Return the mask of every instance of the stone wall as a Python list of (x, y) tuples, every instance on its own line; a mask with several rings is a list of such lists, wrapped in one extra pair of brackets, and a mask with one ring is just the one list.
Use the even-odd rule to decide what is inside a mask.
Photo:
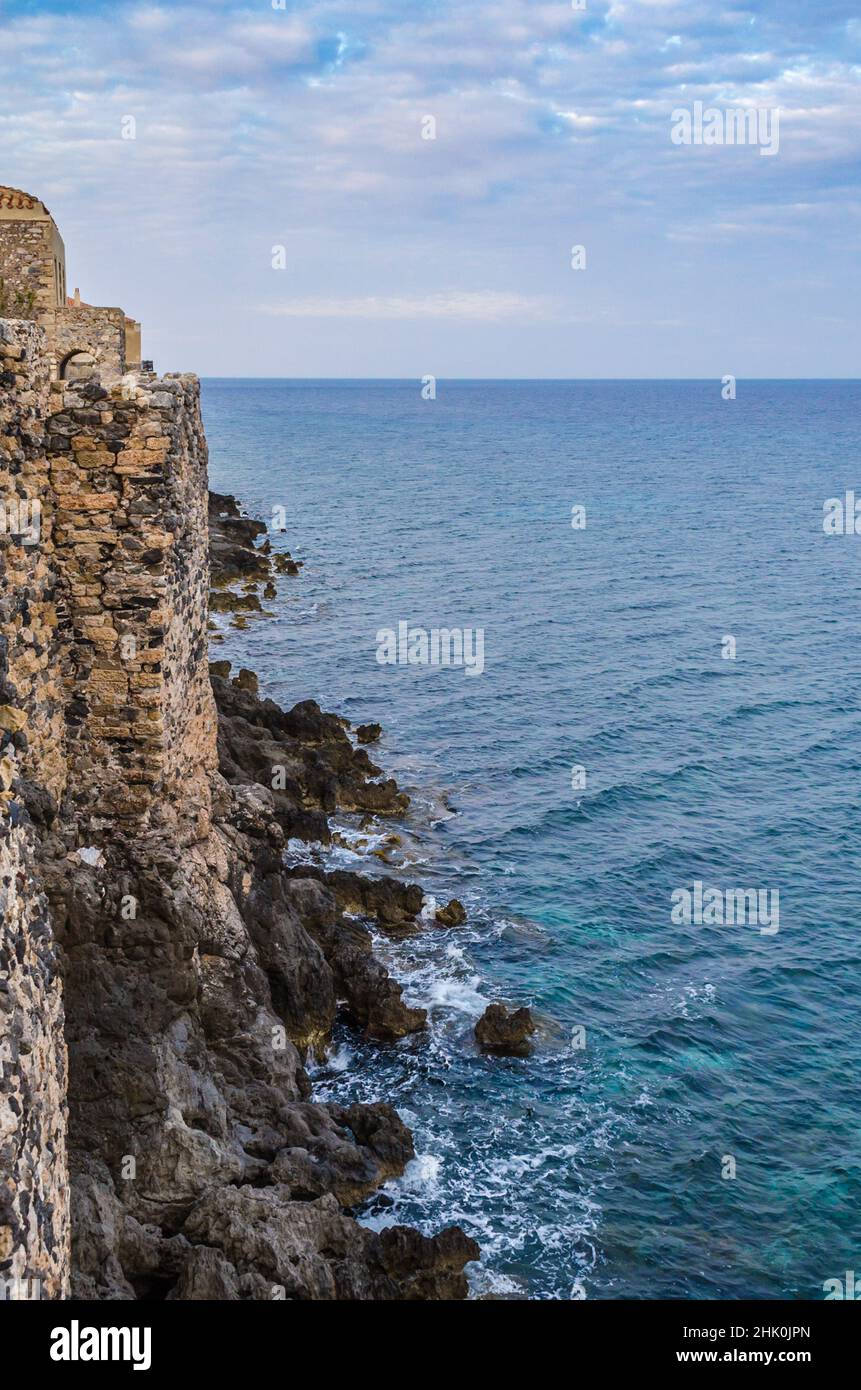
[(50, 246), (50, 224), (37, 221), (10, 222), (0, 220), (0, 277), (3, 281), (6, 301), (0, 305), (4, 313), (24, 318), (51, 315), (56, 308), (56, 288)]
[(0, 1299), (61, 1298), (68, 1295), (70, 1271), (70, 1200), (66, 1150), (67, 1102), (67, 1065), (61, 985), (54, 939), (45, 898), (36, 885), (31, 827), (16, 823), (14, 814), (0, 819)]
[(198, 379), (187, 376), (145, 380), (109, 389), (95, 382), (52, 385), (52, 410), (47, 423), (52, 492), (56, 507), (56, 564), (67, 586), (71, 660), (68, 681), (67, 723), (71, 802), (88, 815), (148, 825), (164, 813), (167, 800), (176, 812), (208, 800), (207, 770), (215, 769), (215, 715), (208, 675), (206, 635), (207, 611), (206, 448), (200, 416)]
[(206, 634), (208, 585), (207, 460), (196, 377), (179, 376), (102, 385), (97, 378), (78, 383), (51, 382), (52, 359), (44, 332), (32, 322), (0, 321), (0, 979), (0, 1280), (38, 1280), (41, 1297), (63, 1297), (69, 1284), (69, 1219), (66, 1159), (66, 1057), (62, 995), (53, 930), (41, 884), (43, 845), (84, 885), (87, 871), (76, 850), (167, 831), (174, 846), (207, 833), (216, 751), (216, 718), (209, 676)]
[(126, 316), (120, 308), (104, 308), (81, 304), (68, 306), (57, 311), (54, 332), (55, 353), (58, 371), (67, 355), (79, 351), (92, 353), (103, 383), (118, 379), (126, 370)]
[(53, 934), (35, 868), (36, 831), (27, 810), (47, 826), (66, 785), (61, 639), (59, 630), (48, 471), (43, 435), (50, 371), (43, 333), (33, 323), (0, 321), (0, 636), (0, 1297), (13, 1280), (12, 1297), (61, 1297), (68, 1286), (69, 1217), (66, 1154), (66, 1056), (61, 989)]

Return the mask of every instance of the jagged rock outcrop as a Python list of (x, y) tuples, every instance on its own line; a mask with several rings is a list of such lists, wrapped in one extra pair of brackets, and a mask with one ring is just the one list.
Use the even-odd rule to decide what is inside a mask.
[(329, 843), (327, 816), (337, 809), (387, 815), (404, 811), (410, 799), (399, 790), (394, 780), (372, 781), (381, 771), (361, 748), (354, 747), (339, 717), (322, 712), (315, 700), (304, 700), (287, 713), (270, 699), (259, 699), (253, 692), (219, 675), (211, 676), (219, 713), (218, 748), (220, 770), (230, 783), (253, 779), (272, 790), (274, 814), (287, 835)]
[(532, 1049), (531, 1038), (536, 1031), (536, 1026), (530, 1010), (524, 1007), (509, 1011), (501, 1002), (489, 1005), (475, 1025), (474, 1033), (479, 1046), (485, 1051), (502, 1055), (522, 1057), (528, 1056)]
[(446, 905), (437, 909), (435, 913), (435, 920), (445, 927), (454, 927), (462, 925), (466, 922), (467, 916), (464, 906), (458, 899), (451, 899)]

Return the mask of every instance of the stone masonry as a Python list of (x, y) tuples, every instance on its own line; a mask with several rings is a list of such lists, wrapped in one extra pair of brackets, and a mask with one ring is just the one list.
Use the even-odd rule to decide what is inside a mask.
[(0, 602), (0, 1214), (0, 1291), (10, 1281), (38, 1281), (42, 1298), (65, 1295), (69, 1276), (69, 1205), (66, 1163), (66, 1053), (61, 986), (51, 923), (34, 865), (36, 834), (51, 828), (59, 806), (89, 846), (97, 846), (103, 832), (130, 837), (188, 824), (191, 834), (205, 833), (216, 752), (215, 714), (207, 662), (207, 461), (196, 377), (140, 378), (105, 388), (96, 377), (77, 383), (53, 382), (45, 332), (30, 322), (0, 321), (0, 500), (2, 507)]
[(86, 357), (85, 371), (91, 358), (104, 382), (118, 379), (126, 372), (140, 369), (140, 325), (119, 308), (94, 306), (82, 301), (77, 289), (73, 298), (67, 296), (65, 246), (52, 216), (41, 200), (20, 190), (0, 185), (0, 317), (34, 320), (46, 332), (49, 369), (53, 377), (73, 375), (67, 369), (74, 358)]
[(55, 946), (46, 903), (34, 873), (35, 831), (23, 803), (28, 793), (35, 813), (50, 819), (66, 784), (60, 645), (56, 601), (57, 579), (50, 528), (49, 477), (43, 434), (49, 380), (43, 333), (33, 324), (0, 322), (0, 497), (3, 525), (0, 534), (0, 958), (0, 1296), (56, 1298), (67, 1293), (69, 1276), (69, 1184), (66, 1155), (66, 1052), (61, 988)]
[(206, 656), (207, 558), (206, 480), (207, 460), (196, 377), (143, 378), (108, 390), (97, 382), (52, 385), (47, 445), (55, 523), (56, 564), (65, 588), (70, 654), (66, 717), (72, 801), (109, 821), (118, 818), (145, 826), (181, 788), (183, 803), (204, 805), (208, 796), (206, 774), (215, 768), (215, 716)]

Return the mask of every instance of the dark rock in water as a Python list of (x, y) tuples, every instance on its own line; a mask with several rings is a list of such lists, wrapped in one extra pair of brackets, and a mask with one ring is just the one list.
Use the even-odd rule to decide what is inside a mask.
[(240, 668), (238, 676), (233, 679), (233, 685), (242, 690), (257, 694), (259, 689), (259, 682), (256, 673), (246, 668)]
[[(320, 947), (333, 976), (336, 996), (345, 1001), (348, 1018), (369, 1037), (392, 1042), (426, 1028), (426, 1010), (410, 1008), (403, 1003), (401, 986), (395, 982), (373, 952), (370, 933), (363, 925), (334, 913), (327, 916), (321, 914), (313, 920), (305, 916), (306, 926)], [(318, 881), (300, 878), (297, 883), (305, 886), (304, 891), (321, 890)]]
[(500, 1003), (490, 1004), (475, 1026), (474, 1032), (477, 1041), (483, 1050), (503, 1055), (526, 1057), (531, 1051), (530, 1036), (536, 1032), (536, 1026), (530, 1010), (525, 1007), (510, 1012)]
[(229, 676), (233, 664), (228, 660), (221, 660), (209, 663), (209, 671), (211, 676), (215, 675), (225, 679)]
[(365, 1229), (343, 1214), (333, 1194), (302, 1203), (291, 1200), (289, 1189), (281, 1184), (261, 1189), (245, 1185), (209, 1193), (190, 1211), (181, 1233), (192, 1242), (219, 1249), (233, 1269), (254, 1268), (256, 1279), (240, 1285), (242, 1297), (271, 1298), (273, 1288), (282, 1288), (287, 1299), (311, 1300), (377, 1300), (462, 1299), (467, 1293), (463, 1264), (479, 1256), (478, 1246), (457, 1227), (448, 1228), (431, 1239), (408, 1227), (393, 1227), (378, 1233)]
[(277, 597), (277, 588), (271, 581), (266, 583), (263, 595), (264, 599), (271, 601)]
[(326, 884), (333, 892), (343, 911), (375, 917), (382, 928), (392, 930), (414, 927), (416, 918), (422, 910), (423, 893), (420, 887), (391, 877), (370, 878), (348, 870), (325, 870), (301, 864), (287, 872), (297, 876), (311, 876)]
[(237, 593), (229, 589), (217, 589), (210, 592), (210, 611), (216, 613), (262, 612), (259, 598), (254, 593)]
[[(368, 929), (341, 916), (345, 911), (374, 916), (387, 931), (408, 930), (422, 906), (422, 889), (391, 879), (370, 879), (345, 871), (330, 873), (306, 864), (284, 870), (268, 850), (269, 862), (258, 859), (258, 869), (266, 875), (244, 900), (249, 921), (290, 1038), (307, 1046), (329, 1031), (337, 997), (344, 1000), (348, 1018), (369, 1037), (392, 1042), (426, 1027), (426, 1012), (403, 1004), (401, 988), (374, 955)], [(337, 717), (323, 713), (314, 701), (304, 701), (286, 714), (279, 706), (216, 676), (211, 679), (219, 713), (219, 750), (222, 774), (243, 791), (250, 809), (250, 823), (240, 822), (245, 833), (263, 835), (255, 820), (257, 806), (264, 805), (285, 835), (329, 841), (325, 811), (350, 808), (370, 798), (374, 809), (402, 810), (404, 800), (394, 783), (379, 785), (365, 780), (378, 771), (363, 752), (354, 748)], [(322, 961), (311, 962), (300, 980), (288, 963), (305, 957), (296, 950), (294, 921), (322, 953)]]
[(382, 726), (378, 723), (370, 723), (357, 726), (356, 735), (360, 744), (368, 744), (378, 741), (382, 733)]
[(363, 1200), (389, 1178), (400, 1175), (415, 1154), (411, 1133), (390, 1106), (384, 1104), (343, 1107), (307, 1104), (291, 1108), (285, 1132), (286, 1144), (277, 1154), (272, 1166), (273, 1180), (288, 1185), (294, 1200), (311, 1201), (332, 1191), (342, 1206), (350, 1208)]
[[(232, 783), (256, 781), (271, 791), (275, 816), (287, 834), (304, 838), (298, 813), (333, 813), (336, 809), (398, 815), (409, 805), (409, 798), (400, 792), (394, 780), (372, 781), (380, 772), (363, 750), (354, 747), (337, 716), (324, 713), (314, 701), (303, 701), (287, 713), (272, 701), (214, 675), (212, 683), (219, 714), (219, 756), (221, 773)], [(325, 822), (315, 824), (314, 839), (330, 840)]]
[(462, 925), (466, 922), (467, 915), (465, 909), (460, 901), (452, 898), (446, 906), (436, 910), (435, 919), (442, 925), (448, 927), (454, 927)]
[(262, 523), (242, 516), (235, 497), (209, 492), (209, 518), (210, 560), (213, 584), (224, 584), (240, 579), (258, 578), (268, 579), (270, 572), (269, 558), (254, 545), (257, 537), (266, 534), (267, 527)]

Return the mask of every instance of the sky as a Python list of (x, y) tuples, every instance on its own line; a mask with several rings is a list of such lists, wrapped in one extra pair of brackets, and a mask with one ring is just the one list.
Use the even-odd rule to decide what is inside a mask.
[[(68, 284), (90, 302), (121, 306), (144, 323), (144, 352), (161, 371), (192, 370), (209, 376), (324, 377), (854, 377), (860, 375), (859, 236), (861, 229), (861, 8), (834, 0), (685, 0), (522, 0), (209, 0), (193, 4), (0, 0), (0, 181), (41, 196), (57, 220), (66, 243)], [(779, 147), (673, 142), (674, 113), (698, 103), (720, 112), (740, 106), (778, 114)]]

